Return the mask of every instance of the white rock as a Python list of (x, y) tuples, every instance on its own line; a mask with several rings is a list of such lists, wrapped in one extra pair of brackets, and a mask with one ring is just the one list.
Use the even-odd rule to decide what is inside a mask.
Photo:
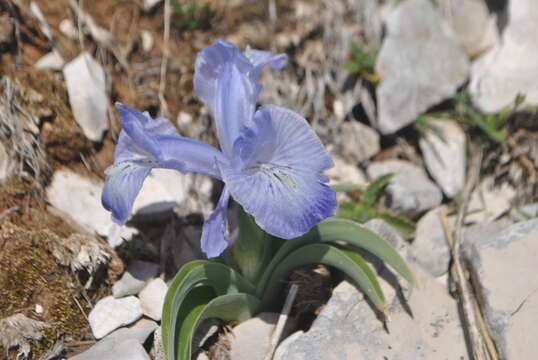
[[(230, 340), (230, 360), (241, 360), (245, 359), (254, 360), (264, 360), (269, 350), (272, 333), (278, 320), (279, 314), (275, 313), (264, 312), (257, 315), (257, 316), (243, 322), (234, 328)], [(284, 330), (289, 332), (290, 328)]]
[(344, 122), (341, 127), (342, 154), (349, 157), (358, 163), (368, 159), (377, 154), (380, 150), (380, 136), (375, 130), (357, 121), (352, 121), (348, 122)]
[(136, 295), (145, 287), (149, 280), (155, 277), (159, 274), (159, 265), (152, 263), (138, 260), (134, 260), (129, 265), (126, 272), (122, 275), (121, 279), (112, 286), (112, 292), (114, 297), (118, 298), (130, 295)]
[(115, 236), (129, 239), (133, 234), (135, 230), (125, 227), (121, 227), (118, 231), (111, 219), (110, 213), (104, 209), (101, 203), (101, 194), (104, 184), (100, 181), (93, 181), (67, 169), (56, 170), (53, 176), (52, 180), (46, 191), (47, 199), (50, 204), (62, 213), (67, 219), (71, 219), (77, 224), (91, 233), (96, 233), (102, 236), (109, 236), (112, 230), (116, 231)]
[(153, 49), (154, 45), (154, 39), (152, 33), (147, 30), (142, 30), (140, 33), (141, 42), (142, 44), (142, 48), (144, 52), (149, 52)]
[(95, 61), (91, 55), (85, 52), (64, 66), (63, 72), (74, 118), (81, 127), (86, 137), (93, 141), (100, 141), (104, 133), (108, 128), (108, 119), (107, 115), (108, 101), (106, 93), (105, 72), (99, 63)]
[(149, 11), (150, 11), (160, 3), (163, 1), (161, 0), (144, 0), (143, 2), (144, 10)]
[(513, 208), (510, 214), (511, 218), (515, 221), (524, 221), (532, 219), (538, 217), (538, 203), (533, 203), (531, 204), (522, 205), (520, 208), (514, 209)]
[(148, 283), (140, 293), (139, 296), (143, 314), (155, 320), (160, 321), (161, 319), (165, 296), (168, 289), (168, 287), (164, 281), (160, 278), (156, 278), (148, 282)]
[(36, 69), (49, 69), (57, 71), (61, 71), (65, 63), (63, 58), (60, 53), (56, 51), (51, 51), (53, 52), (48, 53), (39, 59), (35, 64)]
[(433, 278), (418, 269), (414, 271), (420, 283), (420, 289), (414, 289), (408, 303), (412, 316), (406, 312), (391, 287), (381, 280), (390, 308), (390, 322), (387, 323), (388, 331), (386, 331), (383, 323), (379, 321), (369, 305), (364, 301), (362, 293), (353, 285), (345, 280), (334, 289), (332, 297), (306, 333), (297, 333), (282, 342), (275, 353), (274, 360), (298, 360), (331, 359), (345, 360), (368, 359), (455, 359), (468, 358), (462, 329), (459, 322), (457, 304), (447, 293), (446, 289)]
[(111, 332), (122, 326), (128, 325), (139, 319), (142, 315), (142, 311), (139, 299), (133, 296), (117, 299), (111, 296), (108, 296), (98, 301), (90, 313), (88, 318), (93, 334), (97, 340), (105, 336)]
[(386, 17), (387, 35), (382, 44), (376, 63), (376, 72), (381, 76), (381, 81), (376, 90), (378, 102), (378, 121), (376, 125), (383, 134), (392, 133), (411, 123), (422, 113), (434, 105), (453, 96), (458, 87), (466, 80), (469, 64), (466, 55), (443, 23), (442, 17), (429, 0), (407, 0), (399, 3)]
[(538, 350), (538, 343), (535, 338), (538, 331), (538, 278), (536, 274), (536, 266), (538, 262), (538, 219), (515, 224), (507, 227), (493, 235), (481, 234), (470, 241), (466, 240), (463, 247), (465, 257), (470, 265), (474, 283), (477, 287), (481, 299), (482, 309), (488, 328), (502, 359), (534, 359)]
[(476, 222), (474, 223), (490, 222), (495, 220), (511, 208), (511, 202), (514, 200), (516, 193), (515, 189), (505, 182), (499, 186), (495, 186), (493, 177), (485, 177), (471, 195), (468, 210), (469, 215), (466, 216), (465, 221), (469, 223)]
[[(325, 171), (325, 175), (330, 179), (329, 185), (347, 184), (366, 184), (367, 180), (365, 175), (362, 171), (357, 165), (350, 163), (337, 155), (332, 155), (332, 158), (335, 165), (334, 167), (330, 169)], [(342, 192), (337, 192), (337, 201), (341, 203), (350, 201), (350, 199), (346, 193)]]
[(450, 26), (462, 45), (464, 50), (469, 58), (475, 58), (495, 45), (499, 40), (499, 34), (497, 26), (496, 16), (490, 14), (486, 1), (482, 0), (452, 0), (438, 3), (443, 10), (446, 21)]
[(134, 202), (132, 212), (133, 214), (142, 215), (152, 215), (169, 212), (180, 203), (186, 200), (188, 193), (188, 180), (186, 176), (174, 170), (164, 169), (153, 169), (150, 174), (145, 180), (141, 190)]
[[(451, 258), (450, 251), (439, 216), (441, 208), (445, 208), (446, 212), (446, 207), (442, 206), (431, 210), (421, 217), (417, 224), (415, 237), (410, 250), (412, 259), (420, 265), (433, 276), (438, 277), (443, 275), (448, 271), (449, 263)], [(455, 222), (454, 217), (449, 217), (449, 223), (452, 227)]]
[(384, 220), (380, 219), (372, 219), (365, 223), (363, 226), (376, 234), (390, 243), (391, 246), (398, 251), (403, 258), (407, 258), (409, 248), (408, 244), (393, 227), (387, 224)]
[(123, 341), (119, 339), (112, 341), (108, 341), (104, 340), (99, 342), (88, 350), (69, 359), (74, 360), (93, 360), (97, 359), (102, 360), (151, 360), (144, 348), (136, 339), (127, 339)]
[(388, 205), (393, 212), (411, 215), (415, 215), (440, 205), (442, 198), (442, 194), (435, 184), (429, 180), (425, 171), (409, 162), (395, 159), (371, 163), (366, 172), (372, 181), (381, 176), (391, 173), (395, 174), (385, 189)]
[(473, 65), (471, 71), (471, 78), (469, 89), (475, 105), (484, 112), (491, 113), (499, 112), (503, 107), (511, 105), (518, 94), (526, 94), (526, 104), (538, 105), (538, 84), (536, 80), (538, 76), (538, 44), (535, 40), (538, 36), (538, 2), (533, 0), (508, 1), (507, 18), (507, 23), (502, 34), (501, 41), (493, 48), (477, 60)]
[(432, 127), (427, 129), (424, 136), (420, 138), (419, 143), (422, 152), (426, 167), (430, 174), (441, 188), (447, 197), (452, 198), (456, 196), (463, 188), (465, 180), (465, 170), (466, 138), (464, 133), (460, 126), (454, 122), (445, 120), (433, 120), (428, 123)]
[(71, 39), (77, 39), (78, 37), (78, 30), (70, 19), (64, 19), (60, 22), (59, 27), (59, 29), (61, 33)]
[(0, 183), (2, 183), (7, 177), (11, 175), (14, 166), (13, 162), (6, 149), (2, 142), (0, 142)]

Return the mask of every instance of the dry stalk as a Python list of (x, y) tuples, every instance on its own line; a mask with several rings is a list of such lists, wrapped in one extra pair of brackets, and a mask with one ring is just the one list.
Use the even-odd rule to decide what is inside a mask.
[(160, 70), (160, 78), (159, 91), (158, 95), (160, 103), (160, 111), (161, 115), (165, 117), (168, 116), (168, 108), (167, 103), (165, 98), (166, 84), (166, 75), (168, 63), (169, 53), (170, 22), (171, 18), (171, 11), (170, 0), (165, 0), (164, 7), (164, 23), (163, 46), (163, 55)]
[(281, 337), (288, 319), (290, 312), (299, 288), (297, 284), (292, 284), (288, 293), (286, 300), (272, 336), (269, 351), (264, 360), (272, 360), (273, 356), (279, 341)]
[(472, 356), (474, 360), (498, 360), (495, 348), (488, 333), (481, 315), (480, 309), (471, 285), (466, 276), (466, 269), (465, 264), (461, 259), (461, 255), (460, 246), (463, 239), (463, 222), (472, 190), (478, 181), (480, 170), (482, 155), (481, 149), (477, 151), (471, 151), (471, 162), (468, 171), (466, 183), (464, 188), (458, 210), (454, 233), (450, 229), (445, 209), (441, 209), (439, 214), (440, 218), (446, 238), (452, 253), (453, 264), (451, 270), (458, 289), (459, 299), (463, 310), (465, 326), (467, 327), (471, 348)]

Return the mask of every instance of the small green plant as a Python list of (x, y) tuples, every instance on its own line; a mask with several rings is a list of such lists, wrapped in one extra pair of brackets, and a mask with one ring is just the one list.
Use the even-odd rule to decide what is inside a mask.
[(205, 319), (215, 318), (227, 321), (243, 321), (263, 311), (278, 311), (282, 297), (281, 290), (287, 278), (294, 269), (311, 264), (324, 264), (341, 270), (359, 286), (379, 311), (386, 313), (387, 309), (384, 295), (375, 274), (365, 260), (356, 250), (360, 248), (372, 253), (389, 265), (409, 282), (415, 284), (414, 276), (401, 257), (386, 241), (357, 223), (346, 219), (330, 218), (316, 225), (310, 232), (298, 238), (284, 241), (267, 234), (258, 227), (252, 217), (239, 208), (238, 213), (238, 236), (230, 250), (217, 260), (193, 261), (183, 266), (173, 280), (166, 295), (162, 320), (162, 338), (167, 360), (190, 360), (193, 336), (197, 328)]
[[(409, 238), (413, 236), (415, 232), (415, 224), (409, 220), (401, 216), (395, 216), (385, 212), (378, 210), (379, 201), (383, 192), (393, 175), (392, 173), (378, 178), (365, 188), (359, 202), (355, 203), (346, 203), (341, 205), (337, 216), (341, 218), (349, 219), (357, 222), (363, 224), (372, 219), (378, 218), (383, 220), (393, 227), (405, 238)], [(336, 190), (351, 190), (351, 188), (347, 189), (343, 188), (336, 188)]]
[(379, 82), (379, 77), (374, 70), (377, 51), (373, 50), (365, 51), (360, 48), (357, 44), (353, 43), (351, 45), (351, 58), (344, 66), (345, 70), (352, 73), (356, 73), (368, 81), (375, 83)]
[(206, 2), (200, 7), (198, 6), (196, 1), (191, 1), (189, 5), (182, 4), (179, 0), (172, 3), (173, 9), (174, 25), (180, 30), (186, 30), (205, 29), (209, 28), (213, 13), (210, 2)]

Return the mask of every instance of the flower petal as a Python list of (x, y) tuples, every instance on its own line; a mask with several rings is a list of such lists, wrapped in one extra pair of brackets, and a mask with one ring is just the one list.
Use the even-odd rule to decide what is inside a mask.
[(104, 208), (112, 212), (112, 217), (113, 221), (121, 225), (125, 224), (130, 214), (134, 201), (140, 190), (145, 179), (148, 175), (152, 168), (148, 166), (139, 165), (135, 162), (128, 163), (124, 162), (123, 168), (112, 167), (107, 171), (108, 175), (102, 193), (102, 203)]
[(254, 68), (254, 71), (251, 71), (252, 77), (254, 81), (258, 81), (259, 74), (263, 67), (268, 66), (275, 70), (279, 70), (283, 68), (288, 60), (288, 56), (285, 54), (275, 54), (271, 52), (267, 51), (258, 50), (252, 49), (248, 45), (244, 53), (244, 55), (247, 57)]
[(227, 233), (228, 226), (227, 225), (227, 213), (230, 194), (226, 186), (225, 186), (215, 209), (211, 215), (205, 220), (202, 231), (201, 244), (201, 248), (208, 258), (218, 257), (228, 246), (229, 244)]
[(335, 192), (325, 184), (327, 178), (319, 172), (333, 167), (333, 162), (319, 139), (304, 119), (294, 112), (275, 106), (266, 106), (257, 112), (250, 128), (243, 128), (241, 137), (234, 144), (234, 154), (241, 160), (231, 165), (220, 164), (221, 174), (234, 199), (242, 205), (245, 210), (253, 216), (260, 227), (272, 235), (287, 239), (301, 236), (322, 220), (335, 214), (337, 205)]

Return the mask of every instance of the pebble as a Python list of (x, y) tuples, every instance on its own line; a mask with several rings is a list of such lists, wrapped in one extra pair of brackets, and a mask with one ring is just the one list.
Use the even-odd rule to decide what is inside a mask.
[(94, 336), (97, 340), (102, 338), (111, 332), (122, 326), (128, 325), (139, 319), (142, 315), (142, 311), (139, 299), (133, 296), (117, 299), (111, 296), (108, 296), (98, 301), (88, 316), (88, 320)]
[(79, 124), (87, 138), (98, 143), (101, 140), (104, 133), (108, 128), (108, 98), (106, 92), (105, 73), (101, 65), (88, 53), (84, 52), (73, 60), (66, 64), (63, 69), (69, 99), (75, 120)]
[(167, 293), (168, 287), (164, 281), (160, 278), (155, 278), (149, 282), (140, 293), (139, 296), (143, 314), (157, 321), (161, 320), (163, 306), (166, 293)]
[(119, 298), (131, 295), (137, 295), (145, 287), (149, 280), (159, 275), (159, 265), (152, 263), (139, 260), (133, 260), (128, 266), (126, 271), (119, 280), (112, 287), (112, 293), (115, 298)]

